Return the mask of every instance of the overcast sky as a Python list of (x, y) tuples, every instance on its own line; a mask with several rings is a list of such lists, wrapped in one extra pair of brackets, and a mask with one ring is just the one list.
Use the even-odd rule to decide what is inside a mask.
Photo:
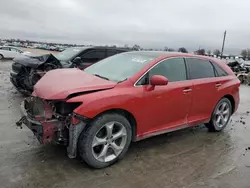
[(224, 30), (228, 30), (225, 49), (225, 53), (237, 53), (243, 48), (250, 47), (250, 0), (144, 0), (0, 0), (0, 38), (16, 38), (69, 43), (102, 45), (105, 44), (114, 44), (122, 46), (127, 43), (130, 47), (134, 44), (138, 44), (142, 47), (164, 48), (166, 46), (176, 48), (184, 46), (189, 50), (194, 50), (200, 47), (213, 50), (217, 48), (221, 50), (222, 39)]

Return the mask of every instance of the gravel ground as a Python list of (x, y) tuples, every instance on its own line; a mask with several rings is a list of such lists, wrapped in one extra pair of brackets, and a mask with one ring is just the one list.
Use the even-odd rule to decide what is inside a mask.
[(121, 188), (144, 187), (148, 188), (152, 187), (157, 188), (205, 188), (209, 187), (216, 188), (250, 188), (250, 130), (249, 125), (250, 115), (248, 111), (250, 111), (250, 86), (241, 86), (241, 103), (238, 111), (233, 117), (228, 127), (222, 133), (208, 133), (204, 126), (200, 126), (179, 131), (151, 138), (132, 144), (127, 154), (123, 160), (116, 164), (105, 169), (97, 170), (91, 169), (78, 159), (68, 159), (64, 148), (50, 145), (45, 146), (41, 146), (31, 132), (25, 127), (21, 129), (16, 128), (15, 123), (20, 117), (19, 104), (23, 98), (12, 86), (9, 80), (9, 73), (11, 64), (11, 60), (0, 61), (0, 163), (0, 187), (16, 188), (27, 187), (45, 188), (87, 187), (92, 188), (96, 187), (109, 188), (117, 187)]

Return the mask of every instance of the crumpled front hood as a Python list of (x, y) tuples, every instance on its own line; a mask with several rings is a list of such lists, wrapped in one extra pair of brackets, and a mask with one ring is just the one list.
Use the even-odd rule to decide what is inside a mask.
[(58, 99), (58, 100), (67, 98), (70, 94), (72, 94), (82, 92), (93, 91), (113, 88), (116, 84), (115, 82), (108, 81), (85, 72), (75, 68), (71, 68), (65, 69), (67, 68), (63, 69), (58, 69), (52, 70), (48, 72), (38, 81), (34, 87), (34, 90), (33, 95), (45, 99), (53, 100)]
[(52, 54), (38, 55), (27, 54), (23, 54), (21, 57), (17, 57), (13, 59), (13, 61), (27, 67), (36, 68), (41, 65), (48, 62), (53, 62), (55, 64), (61, 65), (59, 60), (55, 58)]

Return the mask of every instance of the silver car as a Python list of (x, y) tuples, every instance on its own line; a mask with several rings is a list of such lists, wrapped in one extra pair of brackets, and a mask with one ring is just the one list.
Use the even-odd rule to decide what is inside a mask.
[(6, 58), (13, 58), (20, 57), (20, 56), (29, 54), (29, 52), (25, 52), (15, 47), (9, 46), (0, 46), (0, 60)]

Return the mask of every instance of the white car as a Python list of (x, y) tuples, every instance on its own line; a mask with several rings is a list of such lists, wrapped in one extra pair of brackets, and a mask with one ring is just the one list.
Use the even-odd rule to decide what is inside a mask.
[(19, 57), (23, 55), (27, 55), (31, 52), (24, 52), (21, 50), (15, 47), (9, 46), (0, 46), (0, 60), (6, 58), (14, 58)]

